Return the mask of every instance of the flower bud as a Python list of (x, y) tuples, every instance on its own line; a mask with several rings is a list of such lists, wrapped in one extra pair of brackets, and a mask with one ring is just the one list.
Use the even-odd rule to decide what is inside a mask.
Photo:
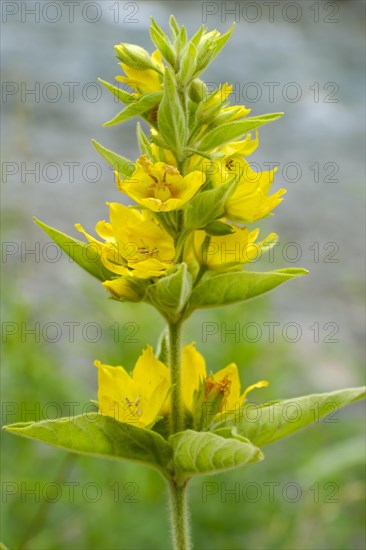
[(200, 79), (196, 79), (191, 82), (189, 89), (189, 95), (190, 99), (196, 103), (200, 103), (202, 101), (206, 100), (207, 94), (207, 87), (205, 83), (201, 80)]
[(117, 57), (125, 64), (130, 67), (141, 70), (146, 69), (156, 69), (156, 66), (152, 63), (151, 58), (148, 52), (143, 48), (135, 45), (122, 43), (122, 44), (114, 46), (117, 53)]

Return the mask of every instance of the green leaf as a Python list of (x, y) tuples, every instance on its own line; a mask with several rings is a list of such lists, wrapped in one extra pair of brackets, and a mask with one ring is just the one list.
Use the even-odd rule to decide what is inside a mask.
[(203, 24), (202, 24), (200, 28), (198, 30), (193, 36), (191, 40), (191, 44), (192, 43), (197, 47), (204, 32), (205, 32), (205, 28)]
[(166, 328), (165, 326), (160, 335), (157, 345), (156, 353), (155, 354), (156, 356), (159, 360), (160, 361), (166, 365), (169, 365), (169, 331), (167, 327)]
[(179, 26), (174, 16), (172, 15), (171, 14), (169, 21), (169, 26), (171, 31), (172, 39), (174, 40), (178, 38), (180, 30)]
[(130, 118), (136, 116), (141, 115), (149, 111), (159, 103), (162, 97), (162, 92), (150, 92), (152, 93), (145, 94), (138, 100), (130, 104), (123, 110), (114, 118), (103, 125), (104, 126), (109, 126), (121, 123)]
[(206, 232), (208, 235), (215, 236), (222, 236), (230, 234), (234, 233), (233, 232), (233, 230), (231, 226), (218, 220), (217, 220), (210, 223), (203, 228)]
[(235, 27), (235, 23), (233, 23), (229, 30), (223, 35), (218, 38), (213, 38), (206, 35), (210, 33), (203, 33), (198, 43), (197, 70), (195, 74), (196, 75), (200, 74), (215, 58), (230, 37)]
[(326, 393), (309, 395), (272, 403), (265, 404), (261, 406), (248, 405), (233, 415), (228, 417), (224, 422), (220, 423), (220, 427), (227, 426), (235, 427), (239, 434), (250, 439), (255, 445), (262, 446), (278, 440), (306, 427), (311, 424), (318, 421), (323, 417), (329, 415), (329, 423), (335, 422), (334, 414), (342, 407), (365, 397), (366, 391), (365, 387), (351, 388)]
[(185, 46), (187, 42), (187, 34), (186, 29), (184, 25), (183, 24), (179, 31), (179, 33), (174, 43), (174, 46), (178, 55), (179, 55)]
[(87, 243), (75, 239), (45, 224), (34, 217), (34, 220), (51, 238), (70, 258), (89, 273), (101, 281), (105, 281), (117, 276), (105, 267), (101, 261), (100, 256), (95, 247)]
[(207, 133), (203, 139), (196, 147), (205, 151), (213, 149), (230, 141), (235, 140), (243, 136), (246, 132), (273, 121), (283, 116), (284, 113), (273, 113), (249, 118), (242, 121), (236, 121), (220, 125)]
[(187, 430), (173, 435), (169, 438), (169, 442), (173, 448), (174, 455), (173, 456), (174, 470), (178, 478), (182, 479), (196, 475), (205, 474), (213, 474), (223, 470), (227, 470), (242, 466), (249, 463), (257, 462), (263, 459), (263, 455), (259, 449), (243, 438), (232, 435), (231, 438), (223, 437), (213, 433), (207, 432), (196, 432), (192, 430)]
[(92, 143), (97, 151), (105, 158), (108, 163), (124, 177), (129, 177), (134, 171), (136, 167), (134, 163), (128, 159), (120, 155), (109, 150), (100, 144), (96, 140), (92, 140)]
[(174, 79), (168, 68), (165, 69), (164, 89), (164, 95), (159, 107), (158, 116), (158, 126), (160, 134), (164, 140), (176, 154), (180, 158), (186, 142), (186, 138), (187, 130), (185, 116), (177, 91)]
[(194, 196), (185, 212), (185, 221), (184, 228), (188, 231), (190, 231), (204, 227), (217, 218), (223, 215), (225, 204), (234, 191), (236, 186), (236, 181), (231, 180), (214, 189), (206, 191), (203, 191)]
[(155, 21), (151, 16), (152, 23), (150, 27), (150, 33), (152, 40), (165, 59), (171, 66), (172, 68), (176, 68), (176, 56), (174, 50), (170, 41), (168, 37), (161, 28)]
[(183, 53), (181, 63), (179, 74), (181, 80), (184, 85), (188, 85), (192, 79), (195, 72), (196, 64), (197, 51), (195, 46), (191, 40), (187, 45)]
[(187, 305), (185, 315), (189, 315), (194, 309), (213, 307), (232, 304), (250, 299), (269, 291), (288, 280), (301, 275), (305, 275), (309, 272), (303, 269), (291, 268), (267, 272), (254, 272), (246, 271), (226, 273), (213, 276), (201, 281), (194, 289)]
[(172, 322), (177, 322), (190, 294), (192, 286), (192, 278), (185, 263), (179, 264), (174, 272), (166, 276), (162, 277), (155, 283), (148, 286), (145, 300), (155, 306), (166, 318)]
[(80, 416), (35, 422), (19, 423), (5, 426), (5, 430), (21, 436), (37, 440), (73, 452), (107, 458), (124, 459), (143, 463), (161, 471), (164, 470), (172, 455), (172, 450), (166, 441), (155, 432), (129, 424), (118, 422), (111, 417), (102, 415), (98, 413), (90, 413)]
[(131, 92), (131, 93), (125, 91), (99, 78), (98, 77), (98, 81), (102, 84), (111, 92), (112, 92), (114, 96), (124, 103), (127, 104), (133, 103), (139, 99), (139, 95), (135, 92)]
[(217, 56), (217, 55), (224, 46), (231, 36), (235, 28), (235, 22), (234, 22), (226, 33), (218, 38), (215, 42), (215, 56)]

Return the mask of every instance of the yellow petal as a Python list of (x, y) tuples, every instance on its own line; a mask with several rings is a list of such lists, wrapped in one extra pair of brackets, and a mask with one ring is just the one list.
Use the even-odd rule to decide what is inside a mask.
[(265, 387), (269, 385), (269, 382), (264, 380), (262, 380), (246, 388), (240, 398), (241, 403), (243, 403), (245, 400), (248, 393), (254, 389), (259, 388)]
[(182, 396), (184, 404), (188, 410), (192, 411), (192, 408), (194, 392), (199, 388), (200, 384), (206, 377), (206, 366), (204, 357), (197, 351), (193, 343), (184, 347), (182, 351)]
[(99, 409), (102, 414), (110, 416), (121, 422), (129, 422), (128, 418), (132, 415), (128, 408), (126, 398), (134, 401), (137, 397), (133, 386), (132, 379), (123, 367), (114, 367), (102, 364), (100, 361), (95, 361), (95, 365), (98, 369), (98, 399)]
[(239, 375), (237, 365), (233, 363), (214, 374), (214, 380), (218, 382), (222, 382), (225, 378), (229, 380), (230, 384), (228, 394), (224, 398), (221, 405), (221, 410), (225, 411), (229, 411), (236, 410), (240, 405), (240, 390), (241, 388)]
[(169, 384), (169, 369), (160, 361), (155, 356), (151, 346), (148, 346), (139, 357), (134, 368), (132, 377), (134, 382), (137, 384), (140, 389), (142, 395), (150, 396), (158, 385), (164, 380)]

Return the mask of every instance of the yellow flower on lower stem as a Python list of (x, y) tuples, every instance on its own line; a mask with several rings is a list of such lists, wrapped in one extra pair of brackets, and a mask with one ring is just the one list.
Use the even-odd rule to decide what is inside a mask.
[(193, 236), (193, 245), (195, 257), (201, 265), (205, 265), (209, 269), (219, 271), (231, 269), (259, 258), (261, 254), (276, 244), (278, 237), (276, 233), (271, 233), (262, 241), (256, 244), (256, 240), (259, 234), (259, 228), (249, 232), (248, 227), (242, 227), (231, 225), (232, 233), (221, 236), (211, 236), (208, 238), (206, 232), (202, 230), (195, 232)]
[(253, 171), (248, 162), (243, 159), (234, 157), (230, 157), (218, 162), (219, 169), (213, 176), (214, 185), (219, 185), (230, 179), (235, 175), (240, 176), (236, 190), (225, 205), (225, 216), (230, 220), (250, 223), (260, 219), (268, 215), (282, 200), (282, 195), (286, 193), (286, 189), (282, 188), (272, 195), (268, 195), (274, 179), (274, 175), (278, 168), (275, 168), (269, 171), (257, 172)]
[(182, 358), (182, 395), (184, 404), (188, 411), (192, 411), (195, 392), (198, 392), (202, 383), (206, 381), (206, 392), (211, 391), (212, 386), (218, 386), (222, 389), (223, 397), (220, 407), (220, 412), (229, 412), (238, 410), (244, 403), (248, 393), (254, 389), (267, 386), (269, 382), (262, 380), (248, 387), (242, 392), (237, 365), (233, 363), (224, 368), (212, 375), (207, 374), (205, 359), (196, 349), (193, 344), (183, 347)]
[(169, 211), (181, 208), (186, 202), (190, 200), (205, 182), (205, 176), (203, 172), (199, 171), (193, 171), (184, 176), (180, 174), (176, 166), (171, 165), (161, 162), (153, 163), (143, 156), (136, 161), (136, 169), (132, 176), (123, 180), (116, 171), (117, 187), (142, 206), (156, 212), (161, 211)]
[[(112, 272), (118, 275), (136, 277), (142, 279), (164, 275), (167, 269), (172, 266), (175, 256), (175, 249), (173, 239), (157, 222), (149, 211), (141, 212), (118, 203), (108, 203), (110, 207), (110, 222), (101, 221), (96, 224), (96, 232), (105, 242), (101, 242), (90, 235), (78, 224), (76, 226), (99, 251), (102, 263)], [(121, 283), (113, 283), (119, 285)]]
[[(171, 410), (171, 401), (169, 395), (170, 374), (169, 368), (156, 358), (151, 347), (147, 346), (137, 361), (131, 375), (121, 366), (115, 367), (103, 364), (99, 360), (95, 361), (95, 365), (98, 369), (98, 400), (99, 410), (101, 414), (113, 417), (117, 421), (136, 425), (140, 427), (150, 427), (158, 420), (164, 416), (168, 416)], [(233, 363), (214, 374), (207, 375), (205, 359), (191, 343), (182, 349), (182, 398), (185, 409), (192, 414), (197, 394), (205, 384), (206, 397), (215, 389), (222, 393), (219, 413), (236, 411), (242, 407), (249, 392), (256, 388), (267, 386), (269, 382), (261, 381), (248, 387), (242, 393), (237, 366)]]
[(99, 361), (95, 361), (95, 365), (98, 369), (98, 398), (99, 410), (101, 414), (113, 417), (117, 421), (135, 425), (139, 427), (151, 426), (158, 418), (168, 393), (169, 387), (169, 369), (155, 357), (152, 348), (148, 346), (137, 361), (131, 375), (121, 366), (115, 367), (103, 364)]

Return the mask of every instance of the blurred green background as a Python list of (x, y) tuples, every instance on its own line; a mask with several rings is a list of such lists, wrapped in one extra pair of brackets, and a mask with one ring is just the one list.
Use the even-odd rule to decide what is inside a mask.
[[(309, 277), (294, 281), (257, 301), (224, 309), (198, 313), (186, 323), (185, 342), (194, 340), (214, 372), (234, 360), (239, 366), (244, 385), (266, 378), (271, 386), (252, 394), (254, 400), (262, 401), (361, 385), (364, 378), (363, 334), (364, 219), (363, 140), (363, 2), (283, 2), (270, 13), (268, 3), (242, 2), (75, 2), (73, 19), (64, 2), (41, 2), (39, 16), (28, 13), (36, 2), (3, 2), (3, 218), (3, 318), (2, 423), (40, 419), (81, 412), (97, 394), (95, 360), (132, 367), (145, 343), (156, 344), (164, 322), (145, 305), (123, 305), (107, 300), (103, 288), (64, 256), (58, 258), (48, 240), (32, 222), (32, 215), (76, 237), (72, 224), (79, 222), (91, 231), (97, 220), (107, 217), (106, 201), (121, 200), (112, 173), (89, 144), (92, 137), (129, 158), (136, 158), (135, 120), (106, 130), (100, 126), (121, 108), (108, 93), (94, 85), (98, 76), (111, 82), (118, 71), (112, 45), (122, 42), (137, 43), (152, 51), (147, 30), (151, 14), (166, 29), (170, 12), (192, 33), (203, 22), (224, 32), (236, 17), (238, 24), (231, 41), (205, 74), (206, 82), (237, 82), (232, 101), (246, 104), (256, 114), (285, 110), (286, 118), (260, 130), (260, 147), (250, 159), (265, 170), (264, 162), (280, 163), (276, 186), (288, 187), (288, 194), (274, 217), (261, 222), (262, 231), (277, 231), (282, 242), (273, 256), (253, 267), (260, 269), (301, 266), (310, 269)], [(309, 430), (265, 449), (265, 461), (256, 466), (192, 482), (190, 494), (195, 549), (364, 549), (364, 409), (360, 403), (315, 424)], [(115, 549), (170, 548), (164, 483), (155, 472), (135, 465), (68, 455), (55, 449), (5, 434), (2, 440), (2, 540), (10, 549)], [(274, 338), (268, 336), (273, 322)], [(237, 15), (227, 13), (233, 5)]]

